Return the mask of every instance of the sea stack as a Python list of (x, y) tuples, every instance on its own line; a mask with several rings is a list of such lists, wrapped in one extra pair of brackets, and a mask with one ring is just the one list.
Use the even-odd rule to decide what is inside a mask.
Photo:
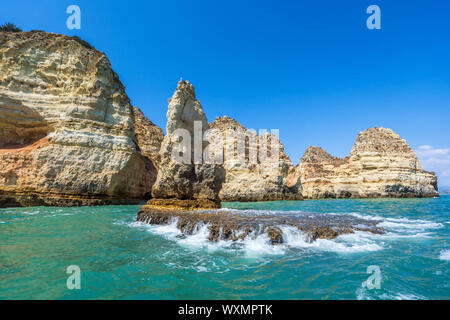
[[(217, 118), (210, 125), (211, 128), (219, 130), (223, 138), (225, 179), (220, 190), (219, 196), (222, 201), (263, 201), (286, 200), (301, 200), (302, 196), (298, 189), (301, 188), (299, 179), (295, 176), (294, 167), (288, 156), (284, 153), (284, 149), (282, 143), (276, 136), (269, 133), (259, 136), (253, 131), (248, 130), (237, 121), (227, 116)], [(236, 151), (239, 138), (242, 140), (244, 152), (240, 155)], [(260, 153), (263, 142), (266, 146), (265, 150), (269, 156), (265, 159), (261, 159)], [(272, 143), (277, 144), (277, 152), (272, 155), (271, 152)]]
[(31, 32), (0, 32), (0, 206), (26, 206), (49, 205), (64, 206), (138, 203), (149, 197), (156, 175), (158, 160), (157, 151), (163, 138), (163, 132), (142, 114), (139, 109), (133, 107), (117, 74), (113, 71), (107, 56), (80, 39), (56, 34), (35, 31)]
[[(169, 102), (167, 116), (166, 135), (163, 140), (159, 154), (160, 160), (160, 169), (155, 183), (152, 190), (153, 199), (148, 202), (146, 208), (154, 207), (172, 209), (185, 209), (220, 208), (219, 192), (224, 178), (224, 170), (220, 164), (203, 163), (203, 153), (208, 146), (207, 142), (203, 141), (203, 136), (209, 125), (205, 114), (199, 100), (196, 99), (195, 90), (192, 84), (187, 81), (180, 80), (175, 92)], [(175, 159), (173, 151), (183, 143), (187, 143), (185, 150), (177, 153), (184, 159)], [(180, 131), (188, 134), (182, 138), (178, 135)]]
[(308, 148), (296, 169), (296, 173), (300, 178), (302, 186), (302, 193), (304, 198), (352, 198), (403, 197), (433, 197), (438, 196), (437, 185), (437, 178), (435, 174), (422, 169), (417, 157), (407, 142), (390, 129), (376, 127), (365, 130), (359, 134), (349, 156), (342, 158), (333, 157), (321, 148), (315, 147)]

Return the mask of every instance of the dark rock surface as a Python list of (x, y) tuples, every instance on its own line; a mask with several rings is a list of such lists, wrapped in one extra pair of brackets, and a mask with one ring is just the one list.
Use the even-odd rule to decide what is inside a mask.
[(169, 224), (177, 220), (177, 226), (183, 234), (190, 235), (194, 233), (200, 225), (208, 225), (209, 231), (209, 240), (215, 242), (222, 240), (228, 240), (233, 241), (242, 240), (251, 234), (261, 234), (266, 233), (272, 244), (279, 244), (284, 242), (283, 236), (282, 226), (287, 226), (294, 227), (305, 233), (309, 242), (319, 239), (333, 239), (343, 234), (353, 233), (357, 231), (369, 232), (375, 234), (382, 234), (385, 232), (383, 228), (376, 226), (380, 222), (341, 215), (311, 214), (294, 215), (287, 212), (282, 214), (265, 215), (251, 214), (244, 212), (213, 210), (190, 211), (170, 210), (153, 206), (144, 206), (138, 213), (137, 221), (145, 222), (149, 224), (160, 225)]

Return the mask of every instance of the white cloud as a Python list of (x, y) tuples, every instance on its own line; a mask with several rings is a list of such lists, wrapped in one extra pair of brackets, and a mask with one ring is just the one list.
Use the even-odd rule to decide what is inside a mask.
[(415, 151), (423, 168), (428, 171), (433, 171), (437, 174), (438, 178), (438, 182), (439, 186), (450, 186), (450, 149), (435, 148), (429, 145), (423, 145), (418, 147)]

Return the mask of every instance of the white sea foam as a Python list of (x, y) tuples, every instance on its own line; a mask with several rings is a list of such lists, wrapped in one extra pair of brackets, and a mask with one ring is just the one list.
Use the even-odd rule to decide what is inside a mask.
[(290, 247), (314, 249), (324, 251), (343, 253), (351, 253), (375, 251), (382, 249), (382, 247), (366, 236), (364, 232), (356, 232), (353, 234), (348, 234), (342, 235), (337, 238), (332, 240), (324, 239), (317, 239), (314, 241), (310, 242), (306, 234), (294, 227), (288, 226), (279, 226), (283, 232), (283, 238), (286, 245)]
[(359, 232), (349, 235), (343, 235), (334, 240), (318, 239), (312, 242), (308, 241), (308, 236), (304, 233), (296, 228), (291, 226), (279, 226), (283, 233), (283, 237), (284, 243), (279, 245), (272, 245), (269, 238), (266, 233), (258, 234), (250, 234), (243, 240), (239, 240), (234, 242), (230, 241), (221, 240), (217, 242), (212, 242), (208, 240), (209, 234), (208, 224), (199, 224), (192, 235), (181, 235), (180, 231), (176, 226), (176, 220), (170, 224), (149, 226), (148, 230), (155, 234), (161, 235), (170, 240), (175, 241), (180, 245), (187, 248), (196, 249), (203, 248), (209, 251), (225, 249), (241, 250), (248, 256), (273, 255), (282, 255), (290, 248), (299, 248), (340, 253), (351, 253), (377, 251), (383, 248), (370, 238), (366, 237), (364, 232)]
[(378, 298), (385, 300), (419, 300), (424, 299), (424, 298), (414, 294), (408, 293), (396, 293), (394, 294), (383, 294)]
[(356, 290), (356, 294), (357, 300), (372, 300), (370, 296), (369, 296), (366, 288), (364, 287), (360, 287)]
[(25, 211), (21, 212), (21, 213), (29, 215), (35, 215), (40, 213), (40, 211), (36, 210), (34, 211)]
[(57, 217), (66, 216), (71, 216), (75, 214), (73, 213), (56, 213), (54, 214), (43, 216), (45, 218)]
[(410, 229), (417, 230), (436, 229), (444, 227), (441, 223), (436, 223), (423, 220), (411, 220), (404, 218), (398, 219), (388, 218), (377, 225), (380, 227), (395, 229)]
[(399, 293), (401, 292), (393, 293), (389, 293), (377, 294), (377, 291), (374, 291), (368, 290), (364, 287), (361, 287), (356, 290), (356, 295), (358, 300), (371, 300), (377, 298), (375, 299), (388, 300), (418, 300), (425, 299), (424, 297), (416, 295), (417, 294), (407, 293)]
[(445, 261), (450, 261), (450, 250), (443, 250), (440, 252), (440, 256), (439, 259)]
[(361, 219), (376, 221), (380, 221), (381, 222), (377, 225), (381, 227), (392, 228), (415, 229), (433, 229), (442, 228), (444, 224), (431, 222), (426, 220), (416, 219), (409, 219), (404, 217), (400, 218), (386, 218), (378, 216), (370, 215), (362, 215), (358, 213), (350, 213), (351, 216)]
[(267, 255), (280, 255), (285, 253), (286, 245), (272, 245), (268, 236), (264, 233), (259, 235), (255, 237), (247, 237), (240, 243), (243, 243), (245, 252), (248, 256)]
[(171, 223), (170, 223), (166, 225), (152, 225), (148, 228), (154, 233), (163, 236), (170, 239), (174, 239), (175, 238), (181, 234), (181, 232), (177, 227), (177, 219), (172, 219)]
[(207, 272), (209, 271), (208, 268), (207, 268), (203, 266), (198, 266), (194, 268), (198, 271), (196, 272)]
[(209, 230), (209, 225), (207, 224), (199, 223), (196, 227), (192, 235), (188, 235), (178, 240), (179, 245), (180, 244), (188, 247), (199, 248), (203, 247), (208, 244)]
[(431, 238), (433, 234), (429, 231), (444, 227), (443, 223), (437, 223), (425, 220), (417, 219), (411, 219), (403, 217), (401, 218), (385, 218), (377, 216), (366, 216), (356, 213), (351, 213), (351, 215), (357, 218), (375, 221), (378, 221), (377, 227), (384, 228), (386, 232), (384, 234), (374, 235), (376, 239), (385, 240), (393, 240), (405, 238), (415, 238), (419, 239), (424, 238)]
[(408, 239), (415, 239), (413, 238), (419, 239), (428, 238), (432, 238), (432, 233), (428, 232), (421, 232), (408, 234), (404, 234), (392, 232), (386, 232), (385, 234), (377, 235), (375, 235), (375, 237), (381, 240), (387, 240)]
[[(329, 215), (352, 216), (356, 218), (380, 222), (376, 225), (386, 230), (386, 234), (373, 234), (369, 232), (357, 231), (353, 233), (341, 235), (334, 239), (318, 239), (309, 242), (309, 236), (296, 227), (283, 225), (278, 226), (283, 232), (283, 244), (272, 245), (266, 233), (257, 234), (254, 232), (248, 235), (244, 240), (232, 241), (221, 240), (214, 242), (209, 241), (209, 224), (198, 224), (192, 235), (183, 235), (177, 227), (177, 219), (173, 219), (169, 225), (147, 225), (148, 230), (175, 242), (184, 247), (192, 249), (205, 249), (209, 251), (222, 250), (239, 250), (250, 256), (261, 255), (282, 255), (290, 248), (313, 250), (346, 254), (378, 251), (386, 247), (385, 241), (390, 241), (403, 238), (429, 238), (433, 234), (427, 231), (443, 227), (442, 224), (424, 220), (403, 218), (387, 218), (371, 215), (367, 216), (356, 213), (345, 214), (337, 213), (310, 214), (298, 211), (243, 210), (222, 208), (218, 211), (230, 211), (253, 215), (278, 215), (283, 214), (308, 216)], [(448, 258), (450, 254), (448, 252), (443, 256)], [(140, 221), (139, 226), (146, 225)]]

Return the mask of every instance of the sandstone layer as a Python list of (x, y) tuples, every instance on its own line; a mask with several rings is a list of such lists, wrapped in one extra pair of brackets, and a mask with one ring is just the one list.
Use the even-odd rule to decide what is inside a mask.
[(42, 32), (0, 32), (0, 206), (61, 205), (59, 206), (112, 204), (121, 203), (136, 203), (150, 196), (151, 188), (156, 178), (158, 159), (156, 153), (163, 136), (162, 130), (151, 123), (137, 108), (133, 108), (123, 86), (105, 54), (96, 50), (75, 38)]
[[(299, 178), (295, 177), (294, 167), (288, 156), (284, 152), (283, 143), (274, 135), (268, 133), (258, 136), (256, 132), (247, 129), (234, 119), (225, 116), (218, 118), (210, 124), (210, 128), (219, 130), (222, 137), (222, 141), (223, 155), (223, 167), (225, 171), (225, 178), (219, 196), (222, 201), (257, 201), (290, 200), (301, 199)], [(277, 153), (271, 149), (276, 144)], [(266, 156), (262, 157), (260, 152), (266, 152)], [(241, 142), (241, 148), (238, 147)]]
[(321, 148), (315, 147), (308, 148), (296, 169), (296, 174), (300, 179), (302, 186), (302, 193), (304, 198), (350, 198), (403, 197), (431, 197), (438, 196), (437, 187), (437, 177), (432, 173), (423, 170), (416, 155), (406, 141), (402, 139), (390, 129), (375, 127), (364, 131), (359, 134), (349, 156), (344, 158), (333, 157)]
[[(223, 168), (218, 164), (203, 162), (203, 153), (208, 144), (203, 141), (203, 135), (210, 127), (200, 102), (196, 99), (194, 87), (187, 81), (180, 80), (173, 96), (169, 101), (167, 116), (166, 135), (163, 140), (159, 154), (160, 160), (160, 168), (152, 192), (153, 197), (157, 199), (168, 199), (169, 203), (174, 199), (184, 199), (198, 200), (204, 202), (210, 201), (213, 205), (219, 203), (218, 195), (224, 178)], [(180, 131), (188, 134), (183, 137), (179, 135)], [(181, 158), (175, 157), (176, 154)]]

